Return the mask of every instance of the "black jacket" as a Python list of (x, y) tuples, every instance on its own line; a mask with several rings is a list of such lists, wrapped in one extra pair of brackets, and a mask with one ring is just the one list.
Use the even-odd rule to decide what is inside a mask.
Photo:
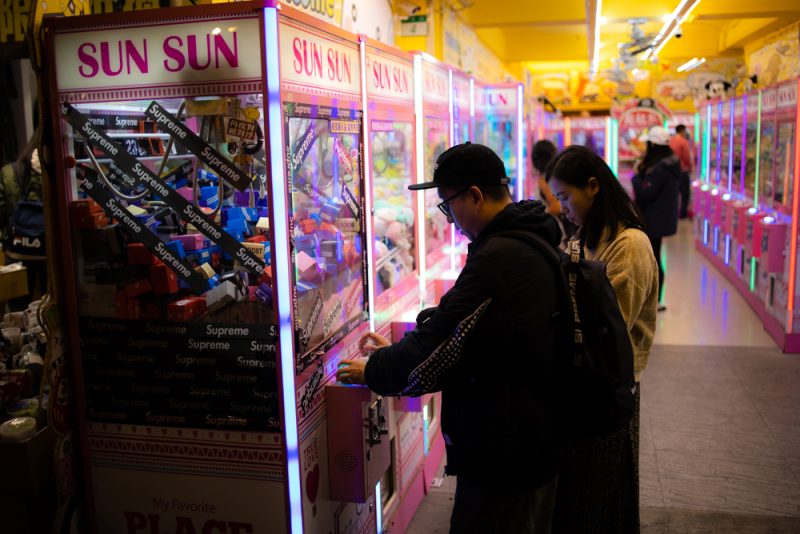
[(375, 352), (369, 360), (365, 373), (368, 386), (379, 394), (416, 396), (442, 390), (442, 428), (447, 450), (447, 473), (462, 476), (487, 487), (530, 489), (549, 481), (556, 473), (558, 438), (555, 398), (558, 391), (555, 315), (559, 308), (556, 272), (538, 250), (518, 239), (494, 234), (511, 229), (535, 233), (556, 247), (561, 239), (558, 226), (539, 201), (525, 201), (508, 206), (496, 216), (470, 246), (465, 266), (453, 288), (443, 296), (438, 307), (420, 313), (416, 328), (397, 343)]
[(641, 173), (635, 175), (632, 180), (636, 203), (642, 211), (645, 221), (645, 233), (652, 238), (658, 238), (673, 235), (677, 232), (679, 197), (679, 190), (681, 175), (679, 159), (673, 155), (659, 161), (642, 175)]

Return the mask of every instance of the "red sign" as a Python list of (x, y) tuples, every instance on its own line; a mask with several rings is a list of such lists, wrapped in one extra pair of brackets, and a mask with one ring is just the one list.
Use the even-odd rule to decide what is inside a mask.
[(664, 117), (654, 109), (650, 108), (632, 108), (622, 112), (619, 118), (619, 128), (622, 129), (632, 128), (641, 130), (655, 126), (663, 125)]

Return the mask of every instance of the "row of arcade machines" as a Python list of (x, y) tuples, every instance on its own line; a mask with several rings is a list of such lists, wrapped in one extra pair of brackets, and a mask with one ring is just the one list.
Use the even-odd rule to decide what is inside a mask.
[(411, 55), (321, 22), (288, 7), (260, 1), (47, 20), (44, 27), (48, 69), (44, 82), (53, 126), (59, 262), (51, 267), (63, 273), (66, 346), (71, 356), (89, 528), (93, 532), (403, 532), (428, 488), (445, 451), (439, 425), (439, 396), (381, 398), (362, 388), (334, 383), (338, 362), (359, 355), (358, 339), (369, 329), (395, 339), (412, 326), (420, 307), (434, 305), (463, 260), (460, 243), (437, 208), (435, 193), (413, 195), (406, 186), (429, 179), (436, 157), (453, 143), (471, 140), (492, 146), (504, 157), (516, 198), (522, 197), (522, 85), (487, 86), (423, 54)]
[(800, 305), (797, 282), (798, 238), (798, 180), (800, 176), (800, 135), (798, 105), (798, 80), (794, 79), (732, 99), (709, 104), (703, 111), (703, 154), (700, 179), (693, 184), (696, 245), (735, 286), (761, 318), (765, 328), (785, 352), (800, 352)]
[[(583, 117), (565, 117), (545, 112), (539, 108), (529, 124), (532, 139), (546, 139), (552, 142), (559, 152), (569, 145), (580, 145), (588, 148), (605, 159), (615, 175), (619, 177), (627, 191), (632, 194), (630, 182), (638, 162), (644, 153), (645, 145), (640, 139), (650, 126), (638, 124), (622, 127), (617, 119), (607, 116)], [(693, 147), (694, 160), (699, 162), (702, 157), (699, 126), (700, 119), (699, 114), (675, 114), (663, 118), (663, 126), (673, 134), (677, 125), (684, 124), (689, 132), (689, 140)], [(620, 146), (625, 146), (626, 150), (620, 150)]]

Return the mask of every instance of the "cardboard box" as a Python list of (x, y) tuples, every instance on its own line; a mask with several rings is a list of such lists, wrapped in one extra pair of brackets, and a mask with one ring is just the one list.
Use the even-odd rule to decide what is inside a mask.
[(0, 302), (6, 301), (11, 299), (28, 295), (28, 288), (27, 269), (20, 263), (15, 263), (10, 265), (0, 268)]

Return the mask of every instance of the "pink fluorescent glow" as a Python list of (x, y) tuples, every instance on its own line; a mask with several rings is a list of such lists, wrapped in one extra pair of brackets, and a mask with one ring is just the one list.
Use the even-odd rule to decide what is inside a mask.
[[(792, 216), (790, 240), (790, 256), (787, 312), (788, 316), (787, 327), (787, 335), (793, 332), (796, 283), (798, 224), (798, 217), (800, 217), (800, 109), (795, 109), (795, 132), (794, 147), (795, 151), (794, 166), (794, 180), (793, 199)], [(800, 91), (800, 80), (798, 80), (798, 88)]]

